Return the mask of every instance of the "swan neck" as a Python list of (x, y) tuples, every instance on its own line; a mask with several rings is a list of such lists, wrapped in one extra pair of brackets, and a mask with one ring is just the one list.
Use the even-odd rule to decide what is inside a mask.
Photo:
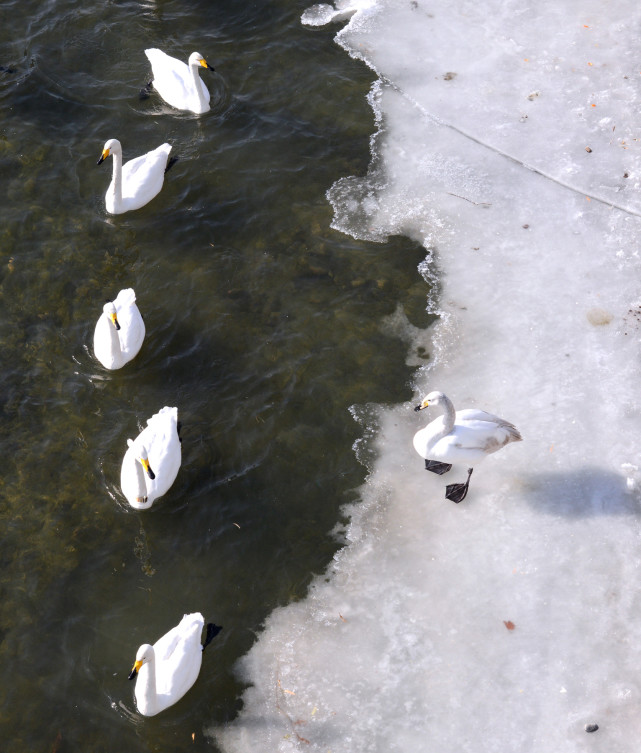
[(199, 73), (199, 64), (195, 62), (189, 64), (192, 77), (193, 83), (194, 88), (199, 102), (201, 107), (206, 108), (208, 106), (208, 102), (206, 100), (201, 83)]
[(122, 349), (120, 339), (116, 328), (111, 320), (106, 316), (109, 334), (110, 352), (113, 359), (119, 361), (122, 357)]
[(143, 683), (139, 691), (137, 687), (138, 705), (144, 707), (146, 715), (151, 715), (155, 713), (157, 705), (156, 670), (155, 665), (155, 656), (152, 649), (151, 656), (144, 666), (146, 672), (140, 671), (137, 683)]
[(141, 502), (146, 501), (148, 495), (144, 469), (138, 459), (135, 456), (134, 461), (136, 472), (136, 498)]
[(443, 435), (449, 434), (453, 430), (455, 423), (455, 410), (453, 404), (450, 399), (444, 396), (440, 399), (440, 403), (443, 409), (444, 413), (443, 417), (444, 429)]
[(122, 204), (122, 154), (120, 150), (114, 150), (112, 152), (113, 161), (112, 180), (114, 195), (114, 204), (117, 209)]

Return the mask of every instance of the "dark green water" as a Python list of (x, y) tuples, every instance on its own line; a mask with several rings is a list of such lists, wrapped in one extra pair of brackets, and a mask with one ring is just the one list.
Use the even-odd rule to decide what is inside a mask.
[[(4, 1), (0, 38), (0, 146), (0, 308), (2, 424), (0, 622), (2, 680), (0, 730), (3, 751), (137, 751), (212, 750), (202, 728), (234, 718), (241, 689), (233, 665), (248, 650), (272, 608), (303, 597), (312, 574), (322, 572), (340, 542), (330, 534), (365, 477), (351, 447), (360, 431), (347, 410), (353, 404), (402, 401), (411, 398), (404, 343), (382, 333), (381, 321), (401, 304), (414, 325), (425, 326), (426, 287), (415, 270), (425, 251), (401, 238), (382, 244), (361, 243), (330, 229), (331, 211), (324, 193), (339, 177), (367, 172), (373, 117), (365, 99), (373, 74), (332, 43), (333, 30), (309, 30), (299, 23), (307, 2), (44, 2)], [(198, 682), (182, 702), (152, 720), (138, 716), (127, 676), (139, 644), (154, 641), (192, 610), (225, 627), (207, 652)], [(183, 464), (173, 488), (146, 513), (131, 511), (119, 491), (120, 466), (127, 442), (162, 405), (177, 405), (183, 426)], [(125, 161), (168, 140), (179, 158), (158, 197), (136, 213), (110, 217), (103, 207), (112, 164), (95, 165), (108, 138), (121, 139)], [(183, 58), (198, 49), (217, 70), (203, 75), (212, 95), (213, 110), (201, 117), (175, 112), (155, 96), (142, 101), (137, 94), (150, 75), (143, 49), (152, 45)], [(121, 371), (106, 372), (91, 355), (93, 330), (104, 301), (133, 286), (148, 332), (140, 354)]]

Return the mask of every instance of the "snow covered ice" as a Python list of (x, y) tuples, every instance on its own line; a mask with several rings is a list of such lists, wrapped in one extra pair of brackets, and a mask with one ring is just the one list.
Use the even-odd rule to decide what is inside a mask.
[[(352, 507), (346, 546), (303, 601), (275, 611), (239, 670), (249, 683), (240, 717), (228, 728), (210, 730), (224, 751), (408, 752), (455, 753), (593, 751), (629, 753), (641, 740), (640, 458), (641, 290), (641, 7), (631, 2), (490, 0), (486, 3), (383, 0), (336, 6), (347, 22), (336, 41), (379, 74), (369, 98), (379, 120), (369, 175), (342, 179), (327, 192), (335, 210), (334, 227), (358, 237), (376, 240), (402, 233), (424, 244), (427, 258), (417, 273), (438, 284), (426, 303), (440, 318), (427, 334), (411, 327), (401, 311), (384, 323), (409, 340), (408, 362), (418, 364), (417, 347), (427, 342), (431, 360), (415, 372), (415, 402), (405, 405), (353, 408), (365, 435), (356, 450), (364, 460), (376, 452), (360, 502)], [(458, 506), (444, 499), (444, 484), (464, 480), (466, 469), (454, 468), (445, 478), (430, 474), (412, 447), (412, 435), (439, 411), (413, 412), (413, 406), (432, 389), (446, 392), (457, 408), (480, 407), (514, 422), (525, 439), (486, 459), (473, 475), (467, 499)], [(308, 18), (335, 20), (327, 7), (307, 12)]]

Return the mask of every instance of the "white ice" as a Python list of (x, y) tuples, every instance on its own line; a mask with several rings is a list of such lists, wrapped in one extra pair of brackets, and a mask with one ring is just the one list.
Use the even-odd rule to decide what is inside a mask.
[(306, 600), (275, 611), (240, 669), (249, 684), (242, 713), (230, 727), (211, 731), (225, 752), (402, 753), (631, 753), (641, 741), (641, 543), (639, 475), (641, 311), (641, 5), (620, 0), (500, 0), (474, 1), (383, 0), (355, 13), (336, 39), (350, 54), (366, 61), (381, 77), (369, 96), (379, 118), (369, 176), (344, 178), (329, 190), (337, 229), (375, 241), (400, 232), (424, 243), (428, 257), (419, 272), (439, 285), (428, 303), (441, 317), (428, 334), (412, 329), (401, 310), (382, 325), (413, 341), (407, 358), (417, 363), (416, 346), (428, 342), (431, 359), (415, 373), (415, 402), (433, 388), (446, 392), (458, 407), (479, 407), (501, 415), (519, 426), (525, 441), (505, 448), (475, 469), (467, 499), (458, 506), (444, 499), (444, 484), (464, 479), (464, 468), (442, 477), (427, 473), (412, 447), (412, 434), (432, 417), (412, 411), (413, 404), (355, 409), (365, 435), (356, 450), (367, 463), (377, 453), (347, 532), (348, 542)]
[(307, 9), (303, 14), (301, 19), (304, 24), (310, 26), (321, 26), (349, 19), (358, 11), (364, 11), (371, 7), (375, 6), (377, 0), (337, 0), (334, 6), (324, 3), (317, 4)]

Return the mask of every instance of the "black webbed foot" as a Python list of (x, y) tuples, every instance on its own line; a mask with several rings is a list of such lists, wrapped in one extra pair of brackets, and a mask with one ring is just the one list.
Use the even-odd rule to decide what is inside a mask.
[(209, 644), (218, 634), (223, 628), (212, 623), (208, 623), (206, 627), (207, 629), (206, 638), (202, 650), (204, 651)]
[(464, 483), (451, 484), (446, 486), (446, 498), (458, 504), (459, 503), (464, 500), (468, 492), (470, 479), (473, 469), (474, 468), (469, 468), (467, 481)]
[(178, 156), (174, 156), (169, 159), (167, 165), (165, 169), (165, 174), (179, 161), (179, 157)]
[(442, 475), (447, 472), (452, 468), (452, 464), (443, 463), (438, 461), (425, 459), (425, 469), (429, 471), (433, 472), (439, 475)]
[(153, 87), (152, 86), (153, 82), (149, 81), (145, 86), (140, 89), (139, 94), (139, 100), (143, 100), (147, 98), (151, 95)]

